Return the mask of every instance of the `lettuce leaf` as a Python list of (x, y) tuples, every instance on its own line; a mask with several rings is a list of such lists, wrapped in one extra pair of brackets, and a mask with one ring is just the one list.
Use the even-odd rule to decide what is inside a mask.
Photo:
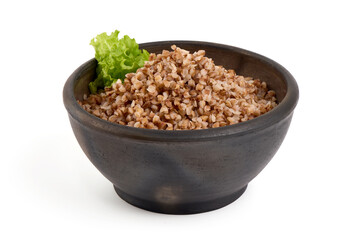
[(100, 34), (95, 38), (92, 39), (90, 43), (95, 49), (95, 57), (98, 63), (96, 71), (97, 77), (94, 81), (89, 83), (89, 89), (94, 95), (98, 90), (111, 85), (119, 79), (124, 80), (126, 73), (136, 72), (137, 69), (144, 66), (145, 61), (149, 60), (149, 53), (145, 50), (140, 50), (138, 45), (135, 40), (126, 35), (121, 39), (118, 38), (120, 31), (116, 30), (108, 36), (105, 32)]

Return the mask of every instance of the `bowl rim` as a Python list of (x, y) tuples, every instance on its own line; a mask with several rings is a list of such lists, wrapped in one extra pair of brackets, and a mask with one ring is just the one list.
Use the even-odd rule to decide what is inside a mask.
[(74, 94), (74, 87), (76, 81), (83, 71), (97, 64), (95, 58), (89, 60), (80, 66), (70, 75), (65, 84), (63, 90), (63, 101), (70, 117), (78, 122), (82, 125), (96, 131), (106, 132), (112, 135), (137, 139), (156, 141), (202, 141), (236, 135), (245, 135), (252, 132), (258, 131), (273, 125), (281, 121), (291, 115), (297, 104), (299, 96), (299, 91), (298, 86), (293, 76), (283, 66), (271, 59), (251, 51), (228, 45), (210, 42), (181, 40), (162, 41), (150, 42), (139, 44), (140, 49), (146, 49), (146, 47), (156, 45), (162, 45), (166, 46), (174, 44), (176, 45), (187, 44), (197, 45), (200, 47), (205, 45), (214, 48), (224, 49), (237, 52), (257, 59), (269, 65), (274, 68), (284, 77), (287, 87), (287, 91), (285, 96), (281, 102), (274, 108), (270, 111), (251, 120), (235, 124), (222, 127), (205, 129), (191, 130), (161, 130), (137, 128), (110, 122), (97, 117), (87, 112), (78, 104)]

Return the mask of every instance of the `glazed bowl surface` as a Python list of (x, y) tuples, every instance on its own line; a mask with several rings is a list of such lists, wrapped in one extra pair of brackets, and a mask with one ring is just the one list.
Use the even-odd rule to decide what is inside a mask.
[(82, 65), (68, 78), (63, 90), (63, 99), (74, 134), (84, 153), (100, 172), (113, 184), (118, 195), (131, 204), (150, 211), (173, 214), (187, 214), (205, 212), (222, 207), (232, 202), (242, 195), (250, 181), (258, 175), (274, 156), (284, 139), (290, 124), (299, 96), (298, 86), (292, 75), (283, 67), (267, 57), (236, 47), (214, 43), (191, 41), (164, 41), (139, 44), (140, 48), (152, 53), (160, 53), (165, 49), (169, 50), (172, 44), (192, 52), (202, 49), (206, 51), (206, 56), (212, 58), (216, 65), (221, 65), (228, 69), (234, 69), (237, 74), (257, 78), (266, 82), (270, 89), (275, 90), (278, 104), (273, 110), (252, 120), (228, 126), (210, 129), (177, 131), (144, 129), (125, 126), (103, 120), (92, 115), (81, 108), (77, 101), (83, 99), (84, 94), (89, 94), (88, 83), (95, 79), (97, 62), (93, 58)]

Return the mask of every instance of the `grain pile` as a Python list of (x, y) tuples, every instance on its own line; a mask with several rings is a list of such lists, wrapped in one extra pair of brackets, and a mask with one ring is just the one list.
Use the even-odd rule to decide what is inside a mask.
[(275, 91), (267, 89), (266, 83), (259, 80), (237, 75), (233, 70), (227, 70), (223, 67), (215, 65), (212, 59), (205, 57), (205, 50), (200, 50), (192, 54), (188, 51), (179, 48), (173, 45), (172, 52), (165, 50), (160, 54), (150, 54), (149, 61), (145, 63), (144, 67), (140, 68), (134, 73), (127, 74), (123, 83), (119, 80), (101, 93), (94, 95), (84, 96), (84, 101), (77, 101), (85, 110), (99, 118), (124, 125), (141, 128), (169, 130), (181, 130), (215, 128), (250, 120), (273, 109), (276, 105)]

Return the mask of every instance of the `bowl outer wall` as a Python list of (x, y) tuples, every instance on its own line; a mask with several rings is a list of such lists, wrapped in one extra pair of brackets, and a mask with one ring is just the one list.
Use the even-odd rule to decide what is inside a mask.
[(219, 44), (188, 41), (166, 41), (142, 44), (139, 46), (148, 50), (169, 48), (172, 43), (187, 49), (204, 49), (211, 54), (216, 63), (220, 58), (213, 53), (234, 52), (234, 63), (240, 62), (236, 58), (271, 69), (277, 77), (277, 82), (271, 83), (275, 87), (281, 85), (280, 91), (285, 88), (280, 104), (272, 111), (250, 121), (221, 128), (202, 130), (170, 131), (139, 129), (111, 123), (98, 118), (86, 112), (77, 104), (76, 99), (81, 99), (83, 93), (87, 92), (87, 83), (94, 78), (95, 73), (96, 61), (92, 59), (78, 68), (69, 78), (64, 88), (64, 103), (68, 111), (72, 128), (79, 143), (86, 155), (105, 177), (109, 179), (120, 190), (138, 198), (169, 205), (196, 202), (205, 202), (231, 194), (245, 186), (266, 166), (282, 143), (290, 124), (292, 115), (298, 99), (298, 89), (295, 80), (287, 70), (275, 62), (263, 56), (238, 48)]

